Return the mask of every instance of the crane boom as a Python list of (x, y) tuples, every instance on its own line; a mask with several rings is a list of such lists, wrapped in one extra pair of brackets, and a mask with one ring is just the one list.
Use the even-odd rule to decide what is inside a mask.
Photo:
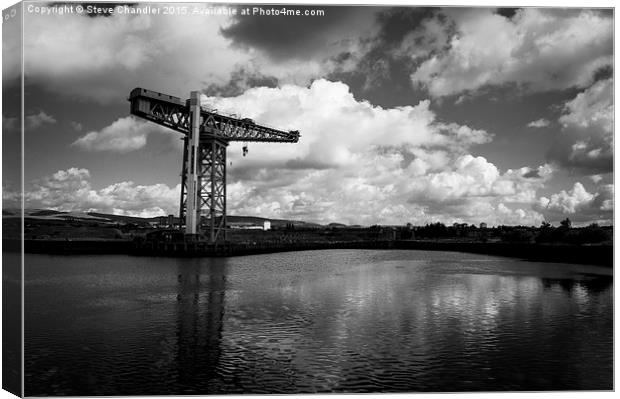
[[(299, 141), (300, 135), (298, 131), (284, 131), (254, 123), (251, 119), (245, 118), (241, 119), (220, 114), (201, 108), (200, 129), (201, 136), (229, 141), (288, 143), (295, 143)], [(136, 88), (131, 91), (129, 99), (131, 103), (131, 114), (148, 120), (187, 135), (190, 131), (190, 108), (188, 102), (184, 102), (180, 98), (141, 88)]]

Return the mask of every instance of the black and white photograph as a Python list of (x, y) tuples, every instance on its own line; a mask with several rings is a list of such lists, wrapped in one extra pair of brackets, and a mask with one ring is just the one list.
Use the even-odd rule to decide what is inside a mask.
[(613, 2), (528, 4), (337, 3), (74, 2), (2, 0), (2, 389), (18, 396), (95, 396), (487, 393), (518, 392), (612, 392), (614, 388), (614, 7)]

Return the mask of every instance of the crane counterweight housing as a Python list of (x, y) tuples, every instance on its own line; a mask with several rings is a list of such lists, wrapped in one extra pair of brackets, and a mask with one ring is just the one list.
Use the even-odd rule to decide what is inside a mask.
[(199, 234), (202, 226), (206, 227), (209, 242), (214, 244), (226, 239), (226, 148), (231, 141), (278, 143), (298, 143), (301, 133), (297, 130), (285, 131), (257, 124), (253, 119), (236, 117), (219, 114), (216, 110), (209, 110), (200, 106), (200, 92), (193, 91), (190, 98), (184, 102), (181, 98), (141, 88), (135, 88), (130, 93), (129, 98), (131, 114), (166, 127), (183, 134), (184, 149), (183, 153), (181, 194), (179, 215), (181, 221), (185, 221), (185, 233), (193, 235)]

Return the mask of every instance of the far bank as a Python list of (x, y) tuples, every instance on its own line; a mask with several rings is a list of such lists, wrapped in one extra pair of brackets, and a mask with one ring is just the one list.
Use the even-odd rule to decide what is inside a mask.
[[(287, 243), (257, 242), (233, 243), (231, 242), (213, 245), (202, 242), (140, 242), (116, 239), (100, 240), (85, 239), (81, 240), (24, 240), (24, 252), (29, 253), (40, 253), (66, 255), (93, 254), (127, 254), (139, 256), (204, 257), (241, 256), (255, 254), (327, 249), (398, 249), (463, 252), (516, 258), (534, 261), (600, 265), (609, 267), (613, 266), (613, 245), (601, 244), (591, 245), (560, 244), (465, 242), (442, 240), (378, 240), (356, 241), (314, 241)], [(21, 251), (21, 240), (3, 239), (4, 251), (17, 252)]]

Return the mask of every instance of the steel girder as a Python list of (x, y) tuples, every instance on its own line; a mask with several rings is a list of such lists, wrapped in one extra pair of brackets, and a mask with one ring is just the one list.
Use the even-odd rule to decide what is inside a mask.
[[(198, 153), (199, 155), (197, 165), (199, 170), (197, 195), (199, 207), (199, 224), (206, 228), (205, 231), (211, 243), (226, 239), (226, 152), (227, 142), (215, 139), (201, 141)], [(180, 209), (179, 213), (181, 221), (185, 220), (187, 209), (187, 168), (183, 167), (182, 174)], [(187, 154), (187, 140), (184, 140), (184, 154)], [(185, 155), (183, 165), (187, 164)]]
[(200, 170), (199, 179), (199, 192), (201, 224), (206, 224), (209, 241), (213, 243), (226, 239), (226, 149), (228, 142), (216, 139), (212, 139), (201, 143), (199, 151), (199, 166)]
[[(298, 143), (300, 135), (298, 131), (284, 131), (257, 124), (247, 118), (241, 119), (219, 114), (215, 112), (201, 109), (200, 127), (201, 135), (206, 134), (215, 138), (229, 141)], [(138, 88), (131, 91), (129, 99), (131, 103), (131, 114), (148, 120), (187, 135), (190, 128), (190, 113), (189, 104), (183, 102), (178, 98), (144, 89)]]

